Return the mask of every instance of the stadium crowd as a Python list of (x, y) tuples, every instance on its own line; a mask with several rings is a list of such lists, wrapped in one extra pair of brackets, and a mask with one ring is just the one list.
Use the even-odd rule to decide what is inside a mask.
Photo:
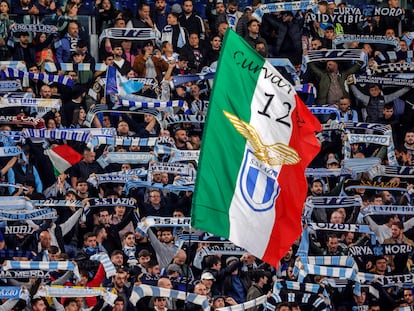
[[(413, 184), (414, 124), (413, 82), (414, 11), (399, 7), (398, 0), (389, 0), (381, 6), (358, 7), (359, 3), (339, 3), (332, 0), (264, 3), (254, 0), (251, 6), (239, 7), (237, 1), (208, 0), (202, 12), (196, 12), (192, 0), (170, 5), (163, 0), (126, 7), (108, 0), (69, 0), (65, 3), (48, 0), (1, 0), (0, 5), (0, 91), (1, 95), (0, 206), (0, 310), (106, 310), (127, 311), (204, 310), (231, 307), (225, 310), (366, 310), (375, 311), (410, 310), (414, 306), (412, 265), (414, 252)], [(306, 172), (309, 183), (309, 195), (304, 205), (303, 233), (276, 267), (272, 267), (228, 241), (190, 227), (191, 205), (203, 129), (223, 37), (228, 27), (233, 29), (270, 62), (294, 85), (299, 95), (324, 126), (320, 134), (321, 151)], [(89, 23), (91, 17), (100, 40), (93, 37)], [(91, 53), (94, 39), (99, 46), (96, 53)]]

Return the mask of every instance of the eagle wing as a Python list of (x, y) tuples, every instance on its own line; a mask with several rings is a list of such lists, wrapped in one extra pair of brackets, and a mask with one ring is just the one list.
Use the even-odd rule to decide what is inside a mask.
[(264, 146), (255, 128), (246, 122), (243, 121), (234, 115), (226, 111), (223, 111), (224, 115), (226, 116), (236, 129), (251, 145), (255, 152), (260, 152), (263, 150)]
[(274, 165), (281, 165), (286, 164), (290, 165), (298, 163), (300, 160), (300, 158), (296, 150), (285, 144), (281, 143), (277, 143), (269, 147), (274, 153), (278, 156), (270, 158), (269, 163), (269, 164)]

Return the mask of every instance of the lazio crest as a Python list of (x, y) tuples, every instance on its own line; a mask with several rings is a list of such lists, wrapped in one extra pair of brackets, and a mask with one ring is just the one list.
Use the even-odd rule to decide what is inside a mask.
[(239, 185), (243, 199), (250, 208), (257, 212), (264, 212), (274, 207), (275, 201), (279, 195), (280, 189), (277, 179), (279, 169), (275, 166), (286, 165), (294, 165), (300, 161), (297, 151), (285, 144), (277, 142), (271, 145), (264, 145), (256, 129), (248, 123), (241, 120), (236, 116), (223, 110), (224, 115), (228, 118), (235, 128), (248, 142), (247, 151), (243, 160)]

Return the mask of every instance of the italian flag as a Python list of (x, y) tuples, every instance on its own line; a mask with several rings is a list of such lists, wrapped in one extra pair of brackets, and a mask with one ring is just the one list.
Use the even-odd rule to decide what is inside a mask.
[(82, 160), (82, 155), (69, 146), (67, 145), (60, 145), (53, 148), (45, 150), (45, 154), (48, 156), (56, 170), (60, 173), (62, 173), (75, 164)]
[(303, 172), (321, 148), (314, 133), (321, 130), (321, 125), (300, 100), (291, 84), (271, 65), (232, 30), (227, 30), (224, 40), (216, 74), (205, 127), (192, 209), (192, 221), (194, 227), (224, 237), (275, 267), (301, 233), (301, 214), (307, 190), (307, 183)]

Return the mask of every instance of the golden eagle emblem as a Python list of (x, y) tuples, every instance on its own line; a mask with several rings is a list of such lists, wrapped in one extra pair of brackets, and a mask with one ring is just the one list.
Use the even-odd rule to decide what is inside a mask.
[(224, 115), (228, 118), (235, 128), (250, 144), (257, 159), (271, 166), (282, 165), (292, 165), (297, 163), (301, 160), (296, 150), (285, 144), (281, 143), (277, 143), (270, 145), (265, 145), (261, 140), (255, 128), (249, 124), (241, 120), (236, 116), (225, 111), (223, 111)]

